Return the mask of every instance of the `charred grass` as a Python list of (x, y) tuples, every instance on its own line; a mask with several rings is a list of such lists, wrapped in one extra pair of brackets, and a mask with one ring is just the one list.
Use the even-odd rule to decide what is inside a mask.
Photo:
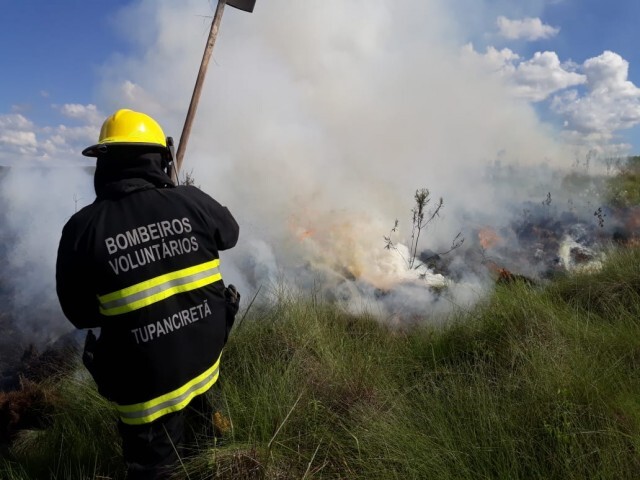
[[(207, 439), (198, 455), (184, 459), (174, 478), (273, 479), (584, 479), (640, 479), (640, 250), (626, 249), (611, 254), (602, 271), (565, 276), (545, 286), (516, 282), (497, 286), (493, 295), (471, 311), (454, 313), (446, 323), (425, 314), (423, 323), (404, 328), (390, 327), (369, 315), (354, 316), (316, 298), (302, 298), (280, 291), (271, 304), (252, 308), (236, 327), (223, 358), (224, 365), (215, 400), (228, 421), (218, 438)], [(44, 382), (54, 410), (48, 412), (49, 423), (17, 432), (0, 463), (0, 478), (122, 478), (114, 415), (79, 368)]]
[(0, 395), (0, 411), (7, 414), (14, 423), (8, 422), (7, 435), (1, 444), (0, 479), (62, 479), (111, 478), (121, 470), (120, 452), (116, 431), (116, 417), (110, 405), (98, 394), (92, 381), (77, 362), (63, 371), (58, 371), (40, 382), (24, 381), (20, 389)]

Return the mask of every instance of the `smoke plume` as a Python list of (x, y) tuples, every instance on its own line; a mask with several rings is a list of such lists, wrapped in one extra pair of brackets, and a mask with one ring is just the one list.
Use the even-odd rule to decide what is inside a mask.
[[(239, 246), (222, 256), (225, 280), (240, 286), (245, 300), (258, 290), (282, 282), (304, 288), (321, 285), (322, 292), (355, 310), (372, 309), (387, 315), (469, 304), (482, 297), (489, 285), (471, 271), (459, 276), (445, 303), (427, 286), (440, 286), (443, 278), (429, 272), (424, 280), (406, 266), (414, 191), (428, 187), (435, 202), (441, 196), (445, 206), (423, 237), (423, 247), (438, 251), (445, 250), (458, 232), (467, 237), (483, 223), (503, 219), (524, 188), (497, 189), (495, 177), (486, 173), (497, 166), (519, 166), (539, 173), (535, 166), (548, 165), (542, 174), (545, 181), (552, 177), (551, 167), (566, 167), (566, 151), (527, 103), (514, 100), (500, 80), (464, 59), (460, 31), (465, 27), (454, 14), (461, 11), (443, 0), (406, 0), (401, 2), (320, 0), (300, 2), (275, 0), (259, 2), (251, 15), (227, 7), (182, 169), (191, 172), (198, 186), (231, 209), (242, 227)], [(134, 108), (156, 117), (167, 134), (179, 138), (215, 5), (199, 1), (139, 0), (122, 9), (115, 23), (131, 46), (100, 67), (99, 109), (107, 115), (119, 108)], [(49, 205), (44, 211), (23, 202), (24, 219), (33, 218), (31, 234), (40, 239), (25, 258), (45, 268), (37, 274), (48, 279), (42, 287), (53, 293), (52, 264), (64, 217), (71, 211), (68, 185), (51, 199), (52, 187), (34, 192), (32, 202)], [(384, 239), (398, 218), (394, 249), (384, 249)], [(47, 215), (46, 236), (35, 234), (43, 231), (39, 215)], [(81, 179), (89, 189), (91, 179)], [(81, 196), (89, 203), (92, 194)]]
[[(31, 342), (42, 344), (55, 340), (70, 329), (70, 324), (64, 318), (57, 301), (55, 290), (55, 264), (59, 237), (63, 225), (76, 210), (92, 200), (94, 195), (89, 172), (83, 168), (38, 166), (16, 167), (0, 170), (0, 199), (6, 207), (0, 214), (0, 223), (2, 227), (0, 257), (3, 266), (0, 278), (0, 300), (3, 306), (0, 322), (5, 334), (0, 344), (0, 352), (6, 352), (2, 346), (6, 342), (16, 343)], [(21, 333), (21, 338), (10, 336), (6, 329), (9, 324)]]
[[(428, 0), (389, 2), (354, 1), (290, 2), (282, 0), (258, 4), (254, 14), (249, 15), (227, 8), (183, 167), (191, 172), (203, 189), (230, 207), (242, 225), (242, 240), (231, 256), (226, 277), (250, 291), (288, 274), (297, 285), (321, 279), (345, 289), (349, 279), (381, 289), (416, 279), (396, 250), (384, 250), (383, 237), (399, 219), (398, 243), (407, 242), (413, 194), (417, 188), (429, 188), (433, 197), (444, 197), (445, 207), (424, 240), (434, 250), (448, 244), (457, 232), (467, 233), (475, 210), (487, 218), (504, 216), (504, 206), (492, 183), (486, 181), (486, 168), (496, 163), (526, 166), (563, 163), (563, 151), (529, 106), (510, 97), (499, 81), (464, 61), (457, 35), (459, 27), (443, 2)], [(180, 132), (209, 25), (211, 10), (194, 0), (180, 3), (143, 1), (121, 13), (130, 26), (142, 25), (132, 52), (105, 65), (104, 96), (113, 107), (130, 106), (160, 117), (168, 132)], [(418, 289), (408, 296), (415, 300), (431, 296), (426, 289)]]

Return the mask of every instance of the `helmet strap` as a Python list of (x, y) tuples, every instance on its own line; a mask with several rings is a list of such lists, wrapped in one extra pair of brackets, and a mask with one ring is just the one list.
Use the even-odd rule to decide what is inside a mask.
[(166, 142), (168, 154), (168, 157), (166, 161), (166, 172), (169, 177), (173, 179), (172, 173), (172, 169), (175, 173), (176, 185), (178, 185), (178, 173), (175, 167), (175, 149), (173, 137), (168, 136), (170, 137), (166, 137)]

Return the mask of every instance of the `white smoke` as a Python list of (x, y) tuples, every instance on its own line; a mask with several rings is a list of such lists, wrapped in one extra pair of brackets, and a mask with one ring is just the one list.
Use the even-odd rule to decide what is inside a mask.
[[(543, 163), (560, 164), (567, 158), (549, 130), (539, 122), (531, 106), (513, 100), (500, 81), (461, 58), (459, 28), (445, 2), (437, 0), (408, 0), (393, 3), (367, 0), (295, 2), (276, 0), (258, 3), (252, 15), (227, 7), (197, 114), (184, 165), (202, 188), (231, 209), (241, 225), (241, 242), (227, 257), (227, 278), (249, 292), (284, 275), (318, 277), (356, 280), (380, 288), (417, 279), (395, 250), (385, 250), (383, 239), (398, 218), (401, 244), (408, 237), (413, 194), (417, 188), (429, 187), (434, 198), (444, 197), (445, 207), (425, 238), (425, 244), (436, 249), (448, 244), (456, 233), (472, 227), (462, 216), (479, 210), (485, 216), (504, 215), (491, 183), (482, 181), (486, 167), (499, 159), (503, 164), (534, 165)], [(120, 25), (127, 35), (135, 35), (131, 53), (116, 56), (103, 67), (104, 110), (129, 107), (157, 116), (167, 133), (179, 137), (214, 9), (199, 0), (180, 2), (142, 0), (122, 11)], [(428, 297), (426, 287), (410, 297)]]
[(76, 210), (93, 200), (94, 196), (90, 172), (84, 169), (75, 167), (48, 167), (41, 165), (13, 167), (0, 172), (0, 201), (9, 208), (4, 209), (1, 215), (3, 245), (0, 249), (0, 256), (3, 262), (0, 293), (3, 305), (2, 313), (10, 316), (13, 324), (31, 341), (42, 344), (54, 340), (72, 328), (61, 312), (55, 292), (55, 266), (58, 242), (63, 225)]
[[(371, 309), (388, 318), (404, 311), (423, 312), (468, 305), (484, 295), (489, 286), (478, 276), (468, 272), (442, 296), (428, 286), (440, 287), (444, 280), (432, 273), (422, 280), (406, 266), (414, 191), (429, 187), (433, 198), (444, 197), (443, 211), (425, 234), (423, 246), (437, 251), (446, 249), (458, 231), (465, 235), (486, 221), (505, 217), (504, 189), (498, 191), (485, 172), (497, 163), (504, 166), (563, 165), (569, 157), (528, 103), (515, 101), (499, 79), (464, 60), (460, 47), (467, 41), (459, 34), (482, 9), (471, 1), (462, 15), (445, 0), (405, 0), (401, 2), (316, 0), (303, 1), (261, 0), (251, 15), (227, 6), (187, 151), (184, 171), (192, 171), (198, 186), (231, 209), (242, 227), (238, 247), (222, 255), (225, 280), (239, 286), (246, 303), (259, 288), (283, 282), (303, 289), (319, 287), (324, 295), (343, 301), (352, 310)], [(66, 105), (60, 113), (90, 122), (70, 132), (63, 125), (42, 133), (49, 143), (38, 146), (38, 157), (55, 160), (53, 151), (69, 152), (73, 142), (98, 137), (99, 118), (121, 108), (134, 108), (154, 116), (178, 141), (215, 5), (201, 1), (137, 0), (122, 10), (116, 22), (131, 49), (117, 54), (101, 67), (98, 106)], [(61, 315), (55, 299), (54, 268), (57, 245), (63, 224), (73, 211), (94, 200), (91, 178), (82, 169), (11, 171), (0, 187), (11, 214), (3, 225), (21, 239), (9, 254), (7, 268), (16, 278), (15, 311), (27, 313), (42, 298), (57, 318)], [(384, 239), (398, 218), (400, 227), (394, 237), (398, 249), (384, 250)], [(24, 137), (20, 148), (36, 148)], [(73, 161), (83, 163), (79, 148)], [(36, 333), (41, 326), (28, 324), (27, 328)], [(522, 193), (516, 185), (507, 194)], [(16, 125), (26, 132), (32, 126)]]

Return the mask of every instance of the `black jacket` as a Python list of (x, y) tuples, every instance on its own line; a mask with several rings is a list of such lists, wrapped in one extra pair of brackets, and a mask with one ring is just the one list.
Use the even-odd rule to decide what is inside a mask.
[(98, 159), (95, 177), (96, 201), (72, 216), (64, 227), (59, 245), (56, 272), (58, 298), (65, 315), (78, 328), (100, 327), (101, 333), (94, 356), (93, 374), (101, 393), (117, 404), (122, 420), (130, 424), (147, 423), (165, 414), (184, 408), (194, 396), (204, 392), (217, 380), (219, 360), (226, 338), (228, 309), (224, 296), (224, 286), (218, 267), (219, 251), (233, 247), (238, 240), (239, 227), (228, 209), (194, 186), (175, 187), (162, 169), (160, 154), (133, 155), (120, 152), (118, 156), (102, 157)]

